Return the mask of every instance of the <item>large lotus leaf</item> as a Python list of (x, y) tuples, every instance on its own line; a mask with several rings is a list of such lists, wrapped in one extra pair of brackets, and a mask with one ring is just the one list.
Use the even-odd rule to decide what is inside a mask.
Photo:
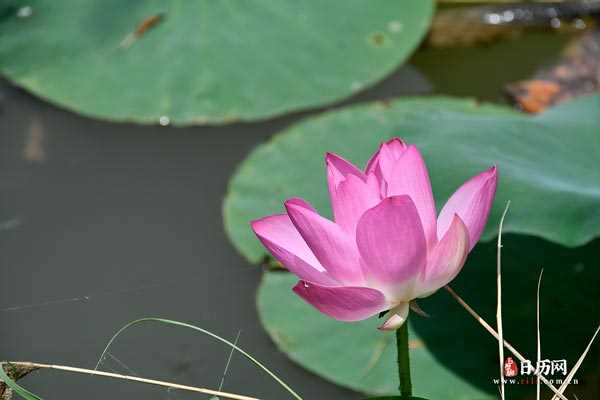
[(0, 7), (0, 72), (16, 83), (39, 96), (80, 113), (106, 119), (156, 123), (162, 115), (177, 124), (210, 123), (261, 119), (294, 110), (324, 105), (344, 98), (381, 79), (407, 58), (426, 32), (433, 10), (433, 0), (372, 1), (356, 0), (339, 1), (266, 0), (148, 0), (144, 1), (94, 0), (27, 1), (7, 0)]
[[(381, 141), (397, 135), (419, 146), (428, 165), (438, 209), (463, 181), (494, 164), (498, 165), (500, 177), (497, 197), (491, 215), (491, 221), (497, 220), (508, 199), (512, 201), (511, 219), (506, 222), (505, 231), (535, 235), (569, 246), (585, 244), (600, 233), (600, 95), (564, 104), (535, 117), (524, 115), (504, 107), (479, 105), (472, 101), (444, 98), (420, 98), (359, 105), (327, 113), (298, 124), (255, 149), (242, 164), (231, 182), (224, 208), (226, 229), (235, 246), (252, 262), (259, 262), (266, 253), (249, 228), (249, 220), (282, 211), (282, 203), (286, 198), (297, 196), (307, 199), (323, 214), (329, 215), (330, 206), (326, 186), (323, 154), (327, 151), (335, 152), (362, 166)], [(495, 236), (495, 227), (489, 223), (482, 239), (487, 240)]]
[[(567, 359), (569, 368), (573, 366), (592, 335), (600, 318), (600, 298), (597, 288), (600, 283), (600, 239), (582, 248), (569, 249), (536, 238), (518, 235), (505, 235), (503, 252), (503, 309), (505, 338), (530, 359), (536, 360), (536, 325), (535, 308), (537, 281), (540, 267), (544, 267), (541, 297), (542, 358), (553, 360)], [(398, 385), (394, 335), (374, 329), (382, 321), (375, 318), (358, 323), (341, 323), (323, 316), (290, 291), (297, 279), (287, 272), (266, 272), (259, 290), (258, 308), (263, 325), (279, 348), (297, 363), (330, 381), (362, 392), (376, 394), (394, 394)], [(498, 386), (492, 381), (498, 374), (498, 343), (445, 291), (441, 291), (420, 302), (420, 306), (432, 316), (424, 318), (411, 313), (409, 320), (413, 390), (415, 394), (432, 400), (492, 400), (498, 398)], [(451, 284), (457, 292), (489, 322), (495, 326), (495, 243), (477, 245), (457, 280)], [(600, 359), (597, 344), (576, 375), (580, 383), (572, 389), (581, 398), (600, 398), (597, 376)], [(527, 384), (527, 375), (517, 384), (508, 384), (506, 398), (518, 400), (535, 398), (535, 385)], [(514, 221), (517, 217), (511, 213), (507, 221)]]

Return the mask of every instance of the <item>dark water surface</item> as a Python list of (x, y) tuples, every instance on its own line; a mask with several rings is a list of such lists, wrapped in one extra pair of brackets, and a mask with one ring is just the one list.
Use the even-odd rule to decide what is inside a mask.
[[(107, 340), (120, 326), (139, 317), (156, 316), (194, 323), (232, 340), (241, 331), (239, 345), (263, 361), (307, 399), (359, 399), (359, 395), (336, 387), (292, 364), (277, 350), (258, 322), (254, 299), (262, 269), (243, 260), (229, 243), (222, 228), (221, 207), (228, 179), (241, 159), (255, 146), (302, 116), (296, 115), (267, 122), (216, 127), (178, 128), (107, 123), (86, 118), (58, 109), (2, 81), (0, 93), (0, 357), (93, 368)], [(502, 83), (527, 77), (539, 64), (551, 59), (560, 45), (553, 37), (535, 37), (530, 40), (507, 42), (477, 50), (424, 50), (414, 57), (414, 66), (404, 68), (352, 102), (398, 95), (435, 92), (473, 96), (488, 100), (502, 99)], [(218, 387), (230, 349), (204, 336), (178, 328), (154, 325), (136, 327), (117, 340), (103, 369), (211, 388)], [(202, 396), (97, 378), (44, 371), (23, 381), (29, 389), (48, 399), (190, 399)], [(290, 398), (278, 385), (239, 355), (234, 355), (223, 389), (267, 399)]]

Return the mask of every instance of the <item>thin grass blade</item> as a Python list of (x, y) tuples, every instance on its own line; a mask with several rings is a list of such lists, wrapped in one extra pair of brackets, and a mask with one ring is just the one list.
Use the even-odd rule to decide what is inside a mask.
[[(586, 348), (565, 379), (563, 384), (559, 388), (560, 394), (563, 394), (581, 365), (590, 349), (596, 337), (600, 331), (600, 324), (594, 334), (590, 340)], [(554, 395), (552, 400), (556, 400), (558, 395)]]
[(113, 342), (125, 331), (136, 325), (148, 322), (154, 322), (181, 327), (196, 331), (213, 338), (227, 345), (236, 350), (264, 371), (297, 400), (304, 400), (297, 393), (273, 372), (255, 358), (235, 344), (207, 330), (194, 325), (178, 321), (160, 318), (149, 317), (133, 321), (127, 324), (117, 331), (109, 341), (101, 355), (95, 368), (97, 370), (99, 366)]

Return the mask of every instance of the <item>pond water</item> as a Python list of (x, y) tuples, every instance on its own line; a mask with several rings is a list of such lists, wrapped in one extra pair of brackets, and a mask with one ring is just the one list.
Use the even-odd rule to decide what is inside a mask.
[[(0, 89), (0, 351), (3, 359), (27, 360), (93, 368), (107, 340), (121, 325), (138, 318), (152, 316), (191, 322), (233, 340), (240, 331), (239, 345), (271, 367), (307, 399), (357, 399), (362, 397), (328, 383), (294, 365), (279, 352), (259, 324), (254, 302), (262, 268), (250, 265), (237, 254), (222, 231), (221, 202), (226, 192), (227, 181), (240, 161), (255, 146), (308, 113), (302, 113), (266, 122), (215, 127), (179, 128), (108, 123), (85, 118), (56, 108), (2, 81)], [(553, 60), (565, 41), (561, 36), (534, 33), (518, 40), (510, 40), (480, 48), (420, 50), (411, 61), (383, 82), (343, 104), (393, 96), (434, 93), (475, 97), (487, 101), (503, 101), (503, 84), (528, 77), (540, 66)], [(111, 356), (103, 364), (103, 369), (212, 388), (218, 387), (230, 350), (209, 338), (177, 328), (145, 324), (124, 334), (111, 349)], [(43, 372), (23, 381), (29, 389), (48, 399), (172, 399), (203, 398), (179, 392), (79, 375)], [(235, 354), (222, 389), (268, 399), (287, 398), (286, 393), (263, 373)]]

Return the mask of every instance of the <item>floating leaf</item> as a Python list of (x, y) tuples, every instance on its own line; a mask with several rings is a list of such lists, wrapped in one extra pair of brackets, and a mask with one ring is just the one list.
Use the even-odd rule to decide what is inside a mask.
[(295, 110), (321, 106), (345, 98), (378, 81), (398, 67), (416, 47), (427, 30), (433, 10), (433, 0), (372, 1), (350, 0), (342, 2), (197, 0), (143, 1), (95, 0), (27, 1), (7, 0), (0, 8), (0, 71), (12, 81), (41, 97), (82, 114), (112, 120), (179, 124), (212, 123), (261, 119)]
[[(600, 283), (600, 264), (597, 255), (600, 251), (600, 239), (578, 249), (568, 249), (536, 238), (517, 235), (506, 235), (503, 239), (503, 298), (504, 332), (506, 339), (527, 357), (535, 361), (536, 347), (536, 319), (535, 312), (537, 280), (540, 266), (544, 266), (544, 279), (541, 294), (542, 357), (552, 360), (567, 359), (569, 368), (574, 364), (596, 327), (600, 312), (597, 288)], [(394, 333), (382, 333), (375, 328), (381, 323), (376, 317), (357, 323), (341, 323), (322, 315), (293, 294), (291, 289), (297, 280), (293, 275), (283, 272), (266, 272), (259, 290), (258, 309), (263, 325), (279, 348), (293, 360), (313, 372), (339, 385), (370, 394), (397, 394), (398, 379)], [(498, 376), (498, 348), (494, 338), (443, 290), (432, 296), (420, 301), (420, 305), (432, 317), (424, 318), (411, 313), (409, 338), (413, 391), (417, 395), (431, 399), (474, 400), (498, 399), (498, 387), (492, 380)], [(478, 244), (458, 278), (451, 286), (489, 322), (493, 323), (495, 316), (495, 243)], [(518, 400), (534, 398), (535, 385), (508, 384), (506, 398)], [(599, 354), (597, 347), (587, 360), (582, 372), (598, 366)], [(589, 392), (590, 398), (599, 398), (600, 392), (598, 388)]]
[[(274, 137), (271, 141), (256, 148), (243, 163), (232, 180), (224, 206), (224, 214), (226, 229), (235, 246), (253, 263), (261, 262), (266, 253), (249, 228), (249, 221), (266, 215), (282, 212), (282, 203), (286, 198), (297, 196), (307, 199), (323, 214), (329, 214), (329, 201), (326, 187), (323, 154), (327, 151), (335, 152), (362, 166), (381, 141), (397, 135), (419, 146), (428, 165), (437, 204), (440, 208), (455, 189), (465, 180), (493, 164), (498, 165), (500, 177), (497, 197), (490, 221), (497, 221), (507, 200), (512, 200), (511, 217), (505, 224), (505, 231), (535, 235), (569, 246), (585, 244), (600, 233), (600, 170), (597, 164), (600, 159), (600, 95), (563, 104), (535, 117), (522, 114), (500, 106), (479, 105), (473, 101), (445, 98), (420, 98), (354, 106), (307, 120)], [(495, 236), (496, 227), (490, 223), (482, 239), (487, 240)]]

